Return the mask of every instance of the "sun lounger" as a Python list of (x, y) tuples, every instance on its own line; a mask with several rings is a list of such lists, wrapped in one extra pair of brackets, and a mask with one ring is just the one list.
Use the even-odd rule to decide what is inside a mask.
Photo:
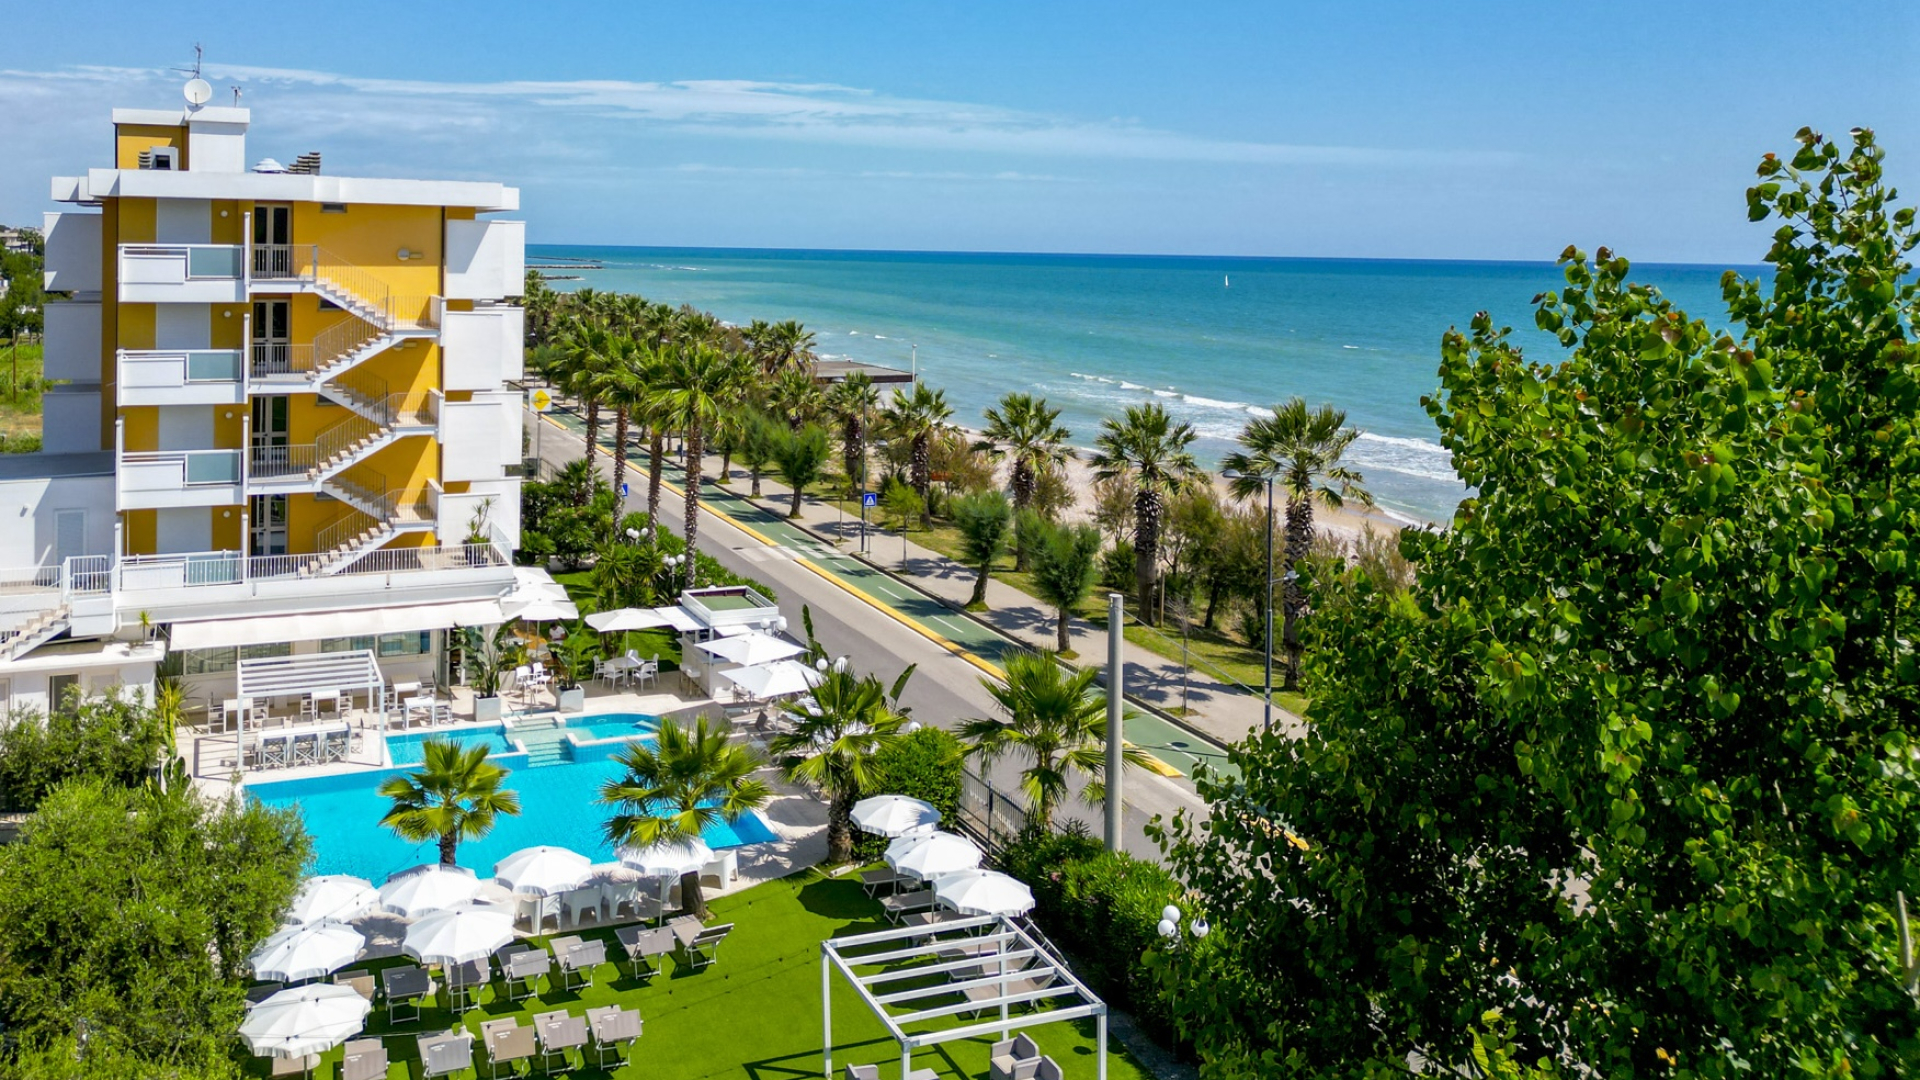
[(734, 924), (728, 923), (704, 929), (690, 942), (685, 945), (682, 951), (682, 958), (685, 965), (696, 971), (703, 969), (717, 959), (717, 951), (720, 944), (730, 932)]
[(539, 979), (544, 976), (550, 977), (553, 969), (553, 959), (545, 950), (522, 946), (517, 951), (501, 956), (501, 968), (509, 1000), (522, 1000), (537, 996)]
[(621, 1045), (628, 1047), (630, 1057), (632, 1045), (640, 1038), (643, 1028), (643, 1019), (637, 1010), (627, 1010), (615, 1005), (587, 1010), (587, 1016), (597, 1066), (605, 1070), (609, 1054), (618, 1063)]
[(882, 899), (883, 912), (891, 922), (898, 923), (901, 917), (911, 912), (930, 910), (935, 906), (936, 901), (933, 889), (927, 888), (905, 892), (899, 892)]
[(388, 1074), (389, 1060), (383, 1044), (379, 1039), (362, 1039), (345, 1043), (339, 1080), (385, 1080)]
[(355, 970), (336, 973), (331, 980), (336, 984), (349, 986), (370, 1002), (374, 999), (376, 993), (374, 976), (369, 972), (362, 970)]
[(418, 1057), (421, 1063), (421, 1076), (427, 1080), (464, 1071), (472, 1067), (472, 1037), (465, 1030), (452, 1034), (435, 1034), (419, 1036), (417, 1040)]
[(310, 1054), (303, 1057), (273, 1057), (270, 1075), (275, 1078), (294, 1076), (306, 1076), (319, 1062), (319, 1055)]
[(890, 890), (896, 887), (900, 880), (896, 872), (889, 868), (883, 867), (862, 872), (860, 878), (862, 886), (869, 896), (875, 896), (882, 888)]
[[(973, 1015), (978, 1016), (987, 1004), (996, 1001), (1001, 997), (1031, 993), (1047, 989), (1055, 983), (1053, 972), (1045, 972), (1035, 977), (1008, 980), (1003, 991), (998, 982), (969, 986), (963, 992), (970, 1002), (983, 1007), (974, 1011)], [(985, 978), (993, 972), (976, 972), (973, 978)]]
[(507, 1065), (511, 1074), (515, 1062), (532, 1059), (536, 1052), (535, 1028), (520, 1025), (517, 1019), (509, 1017), (485, 1022), (481, 1026), (481, 1037), (487, 1052), (491, 1076), (497, 1077), (500, 1065)]
[(649, 929), (638, 926), (627, 926), (616, 929), (616, 938), (628, 956), (635, 979), (658, 974), (658, 959), (673, 951), (677, 941), (671, 930), (665, 928)]

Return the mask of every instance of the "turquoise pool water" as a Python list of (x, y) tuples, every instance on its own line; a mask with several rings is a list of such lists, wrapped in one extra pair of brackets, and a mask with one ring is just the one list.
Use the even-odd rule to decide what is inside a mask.
[[(461, 843), (458, 862), (488, 878), (495, 862), (518, 849), (539, 844), (560, 845), (585, 854), (597, 862), (614, 860), (614, 851), (602, 832), (610, 810), (595, 801), (601, 785), (620, 771), (605, 755), (619, 746), (592, 747), (583, 759), (531, 766), (526, 753), (511, 749), (498, 731), (454, 728), (432, 733), (413, 733), (388, 739), (397, 763), (404, 754), (419, 762), (419, 744), (431, 737), (486, 743), (501, 765), (512, 771), (506, 785), (520, 794), (522, 814), (499, 819), (489, 836)], [(435, 843), (410, 844), (377, 824), (389, 805), (376, 791), (384, 779), (408, 771), (404, 766), (307, 779), (249, 784), (246, 791), (267, 805), (299, 807), (315, 848), (314, 874), (353, 874), (378, 884), (394, 871), (438, 859)], [(606, 715), (571, 718), (567, 732), (580, 740), (604, 739), (651, 729), (653, 717)], [(758, 814), (749, 814), (731, 825), (720, 823), (707, 830), (703, 839), (715, 849), (768, 842), (778, 838)]]

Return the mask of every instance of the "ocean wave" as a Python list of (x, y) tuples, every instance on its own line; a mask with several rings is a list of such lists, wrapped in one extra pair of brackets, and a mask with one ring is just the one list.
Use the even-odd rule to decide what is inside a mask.
[(1154, 389), (1151, 393), (1155, 396), (1165, 398), (1179, 398), (1183, 396), (1176, 391), (1169, 389)]
[(1111, 385), (1115, 384), (1116, 380), (1104, 376), (1075, 372), (1069, 372), (1071, 376), (1079, 379)]
[(874, 334), (876, 335), (871, 335), (877, 340), (889, 340), (889, 338), (885, 335)]
[(1224, 409), (1236, 411), (1243, 411), (1249, 408), (1248, 402), (1224, 401), (1187, 393), (1183, 398), (1187, 403), (1206, 408)]
[(1358, 441), (1384, 444), (1419, 451), (1438, 456), (1450, 458), (1450, 452), (1440, 444), (1424, 439), (1389, 436), (1368, 432), (1361, 432)]
[(1349, 344), (1343, 344), (1340, 348), (1347, 350), (1359, 350), (1361, 347)]
[(1146, 390), (1150, 388), (1123, 380), (1119, 382), (1120, 388), (1126, 390)]

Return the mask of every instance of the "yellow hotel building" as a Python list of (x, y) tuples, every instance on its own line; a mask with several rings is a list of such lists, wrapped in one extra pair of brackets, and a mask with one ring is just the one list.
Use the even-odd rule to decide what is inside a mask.
[(499, 601), (513, 589), (522, 452), (521, 375), (524, 224), (489, 216), (518, 209), (518, 190), (493, 182), (337, 177), (321, 171), (319, 154), (248, 164), (246, 109), (196, 106), (175, 110), (114, 110), (110, 162), (81, 176), (54, 178), (51, 199), (73, 207), (46, 218), (46, 375), (44, 451), (0, 462), (0, 591), (0, 708), (41, 705), (73, 684), (88, 690), (152, 682), (154, 664), (174, 649), (189, 683), (214, 696), (245, 657), (318, 655), (363, 643), (397, 674), (435, 676), (448, 627), (499, 620)]

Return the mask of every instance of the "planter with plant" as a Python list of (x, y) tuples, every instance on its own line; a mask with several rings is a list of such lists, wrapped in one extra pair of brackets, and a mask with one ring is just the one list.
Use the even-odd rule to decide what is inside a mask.
[(479, 627), (465, 627), (460, 629), (469, 682), (474, 691), (474, 717), (477, 722), (499, 722), (503, 712), (500, 685), (502, 676), (512, 663), (518, 644), (507, 625), (502, 624), (490, 634)]
[(465, 555), (471, 565), (486, 565), (488, 554), (478, 549), (491, 541), (490, 511), (494, 501), (493, 497), (487, 497), (477, 505), (470, 519), (463, 542), (466, 547)]
[(591, 675), (593, 662), (599, 657), (598, 637), (583, 621), (574, 625), (562, 639), (552, 646), (551, 651), (556, 667), (558, 707), (561, 712), (578, 712), (584, 710), (585, 687), (582, 679)]

